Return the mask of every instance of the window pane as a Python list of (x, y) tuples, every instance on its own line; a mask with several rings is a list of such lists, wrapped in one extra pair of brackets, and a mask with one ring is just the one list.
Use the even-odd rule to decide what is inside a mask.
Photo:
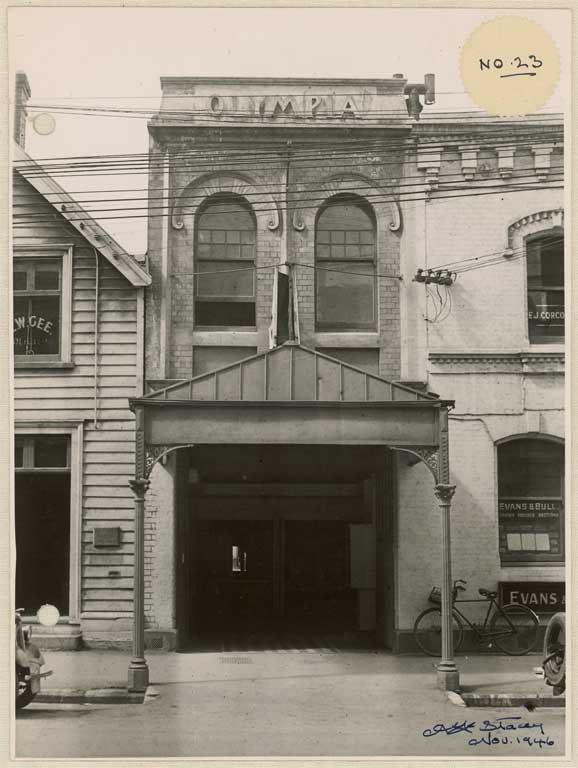
[(529, 290), (528, 295), (528, 314), (530, 342), (542, 342), (563, 337), (565, 312), (564, 291), (560, 290)]
[(331, 203), (324, 209), (319, 217), (317, 224), (317, 231), (330, 230), (365, 230), (373, 233), (374, 229), (374, 221), (370, 206), (358, 200), (345, 202), (337, 202)]
[[(374, 265), (343, 262), (323, 262), (323, 268), (316, 269), (317, 323), (319, 328), (337, 329), (344, 328), (373, 328), (375, 321), (375, 286)], [(330, 269), (344, 270), (342, 272), (326, 271)]]
[(37, 265), (35, 269), (34, 288), (36, 290), (58, 290), (60, 287), (60, 273), (57, 265), (51, 266), (39, 266)]
[(562, 446), (547, 441), (522, 439), (508, 442), (498, 447), (499, 474), (499, 495), (508, 497), (527, 496), (547, 497), (552, 496), (562, 496), (562, 468), (564, 452)]
[(21, 355), (58, 355), (60, 350), (60, 296), (34, 296), (30, 297), (14, 297), (14, 354)]
[(527, 245), (528, 281), (528, 287), (562, 287), (564, 283), (564, 253), (563, 236), (554, 236), (544, 237), (531, 241)]
[(16, 438), (15, 441), (15, 467), (23, 467), (24, 463), (24, 447), (22, 439)]
[(198, 272), (222, 272), (222, 274), (209, 274), (205, 276), (198, 276), (196, 282), (196, 295), (202, 297), (243, 297), (250, 298), (254, 296), (254, 268), (252, 262), (242, 262), (213, 261), (209, 262), (199, 262), (198, 267)]
[(45, 435), (47, 436), (36, 436), (34, 439), (34, 467), (68, 467), (68, 454), (67, 447), (69, 439), (65, 436)]
[(499, 541), (500, 555), (503, 562), (531, 562), (550, 561), (563, 562), (563, 544), (564, 509), (562, 496), (564, 451), (561, 445), (541, 440), (522, 439), (506, 443), (498, 447), (499, 527)]
[(251, 327), (255, 326), (255, 302), (239, 302), (195, 301), (195, 324), (206, 326), (227, 327), (244, 326)]
[(199, 217), (198, 229), (219, 230), (246, 230), (253, 231), (255, 227), (253, 219), (248, 207), (239, 202), (228, 201), (226, 198), (212, 201), (205, 207)]
[(27, 271), (19, 269), (15, 269), (13, 277), (13, 290), (18, 291), (26, 290), (27, 286)]

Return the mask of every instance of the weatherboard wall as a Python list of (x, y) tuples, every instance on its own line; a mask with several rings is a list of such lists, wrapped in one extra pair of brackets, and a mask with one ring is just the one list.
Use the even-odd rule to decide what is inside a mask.
[[(128, 480), (134, 475), (134, 417), (128, 406), (128, 398), (138, 395), (138, 291), (102, 256), (96, 256), (94, 250), (29, 184), (16, 173), (13, 200), (16, 223), (20, 213), (33, 211), (39, 215), (32, 225), (14, 227), (14, 248), (24, 245), (72, 245), (71, 368), (32, 368), (20, 363), (15, 369), (14, 392), (16, 432), (20, 426), (82, 424), (83, 438), (78, 497), (72, 499), (71, 513), (79, 522), (80, 601), (70, 609), (80, 617), (85, 642), (106, 638), (128, 639), (132, 618), (132, 588), (134, 551), (133, 502)], [(94, 547), (94, 529), (99, 527), (120, 527), (120, 546)], [(98, 329), (95, 343), (97, 257), (98, 261)]]

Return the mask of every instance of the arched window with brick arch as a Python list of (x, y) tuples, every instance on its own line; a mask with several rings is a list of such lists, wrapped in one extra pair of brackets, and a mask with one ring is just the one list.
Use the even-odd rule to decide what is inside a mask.
[(240, 327), (255, 328), (255, 292), (256, 220), (249, 204), (242, 196), (227, 194), (215, 194), (203, 203), (196, 215), (194, 268), (195, 274), (194, 311), (195, 325), (207, 328)]
[(497, 447), (498, 481), (499, 543), (501, 564), (536, 563), (560, 563), (564, 561), (564, 445), (558, 440), (535, 437), (516, 437), (500, 443)]
[(318, 213), (315, 230), (316, 329), (320, 331), (353, 331), (375, 330), (377, 325), (376, 288), (376, 219), (372, 208), (362, 197), (344, 194), (333, 197), (324, 204)]
[(530, 344), (538, 344), (562, 342), (564, 338), (565, 305), (564, 300), (564, 238), (562, 230), (555, 229), (528, 236), (525, 241), (527, 272), (528, 314), (528, 334)]

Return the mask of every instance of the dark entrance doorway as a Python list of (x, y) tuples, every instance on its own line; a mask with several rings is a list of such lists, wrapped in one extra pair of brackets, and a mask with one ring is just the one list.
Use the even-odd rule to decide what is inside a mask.
[(274, 571), (275, 559), (273, 522), (260, 520), (226, 521), (201, 520), (197, 526), (198, 546), (198, 579), (199, 601), (198, 618), (202, 625), (209, 630), (231, 628), (247, 631), (254, 631), (269, 625), (275, 615), (275, 584)]
[(70, 442), (68, 436), (51, 434), (16, 435), (15, 442), (15, 527), (16, 549), (16, 607), (24, 609), (24, 615), (34, 615), (42, 604), (49, 603), (55, 605), (63, 617), (69, 614), (70, 561), (70, 496), (71, 492), (70, 469)]
[(198, 446), (181, 455), (177, 553), (177, 563), (189, 565), (177, 570), (177, 621), (180, 648), (203, 645), (208, 636), (217, 645), (235, 633), (264, 638), (271, 633), (332, 633), (378, 637), (390, 646), (388, 617), (393, 607), (391, 602), (393, 493), (384, 493), (384, 483), (393, 488), (390, 458), (380, 449), (368, 446), (257, 446)]
[(199, 520), (197, 527), (198, 559), (198, 618), (202, 627), (212, 632), (219, 629), (255, 633), (274, 629), (309, 630), (355, 630), (355, 593), (349, 582), (349, 524), (339, 520), (287, 521), (277, 517), (269, 520)]
[(24, 608), (24, 615), (34, 615), (43, 603), (55, 604), (62, 616), (69, 613), (70, 492), (70, 474), (16, 474), (15, 500), (16, 564), (16, 608)]

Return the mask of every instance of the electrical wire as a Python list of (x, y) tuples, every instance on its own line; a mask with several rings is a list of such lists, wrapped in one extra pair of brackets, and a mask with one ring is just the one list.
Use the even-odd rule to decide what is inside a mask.
[[(300, 164), (311, 162), (317, 167), (320, 162), (339, 160), (342, 166), (344, 160), (354, 160), (356, 166), (415, 165), (415, 154), (419, 160), (426, 160), (429, 155), (437, 156), (442, 151), (460, 142), (460, 137), (455, 135), (441, 142), (423, 142), (407, 141), (400, 143), (370, 143), (341, 148), (334, 143), (325, 145), (304, 148), (292, 155), (292, 164), (301, 170)], [(141, 170), (147, 174), (154, 168), (164, 162), (163, 157), (141, 153), (130, 156), (87, 156), (87, 161), (71, 162), (77, 158), (50, 158), (43, 161), (36, 159), (14, 161), (14, 167), (19, 170), (26, 170), (29, 176), (49, 174), (53, 176), (82, 175), (113, 175), (105, 172), (116, 170), (125, 172)], [(229, 148), (208, 151), (190, 150), (184, 152), (169, 154), (168, 159), (173, 168), (192, 170), (198, 167), (203, 168), (210, 162), (211, 170), (225, 166), (230, 170), (236, 170), (230, 165), (241, 166), (249, 164), (253, 173), (260, 171), (270, 171), (270, 166), (285, 162), (287, 149), (282, 147), (267, 151), (245, 149), (236, 153)], [(562, 146), (563, 134), (558, 130), (555, 135), (540, 133), (509, 134), (505, 136), (490, 135), (486, 141), (484, 136), (477, 136), (476, 141), (481, 151), (491, 149), (497, 152), (515, 142), (516, 150), (530, 149), (554, 143)], [(362, 163), (359, 159), (368, 153), (404, 151), (413, 157), (398, 157), (393, 160), (382, 158), (373, 158)], [(334, 167), (328, 162), (326, 167)]]
[[(402, 193), (396, 197), (379, 194), (371, 195), (364, 192), (363, 197), (373, 203), (387, 203), (403, 201), (415, 202), (428, 200), (461, 199), (475, 197), (483, 197), (489, 195), (503, 195), (544, 189), (544, 185), (526, 185), (522, 187), (508, 188), (504, 189), (502, 184), (492, 186), (486, 185), (469, 188), (467, 192), (463, 192), (463, 187), (448, 188), (440, 191), (457, 193), (455, 194), (441, 194), (437, 191), (434, 197), (419, 191), (410, 191)], [(75, 222), (91, 221), (96, 217), (99, 221), (137, 219), (144, 218), (151, 219), (172, 216), (171, 206), (156, 206), (151, 209), (143, 207), (120, 209), (96, 209), (76, 211), (72, 209), (69, 213), (79, 213), (74, 218)], [(32, 222), (48, 221), (54, 218), (56, 212), (44, 212), (34, 213), (13, 214), (15, 226), (27, 225)], [(293, 205), (290, 211), (308, 210), (325, 202), (326, 197), (302, 198), (298, 202), (307, 204)], [(261, 214), (269, 213), (273, 215), (287, 212), (281, 205), (273, 207), (267, 202), (260, 206), (257, 201), (252, 205), (255, 212)], [(107, 213), (116, 210), (146, 210), (147, 213), (140, 214), (136, 213), (127, 215), (95, 215), (103, 212)], [(563, 189), (563, 184), (549, 183), (547, 189)], [(151, 210), (159, 210), (161, 213), (151, 213)]]
[[(172, 209), (173, 213), (183, 212), (196, 201), (204, 202), (207, 198), (206, 191), (198, 194), (166, 195), (139, 197), (78, 200), (74, 199), (73, 205), (87, 205), (83, 212), (90, 214), (120, 210), (118, 206), (110, 208), (92, 206), (95, 204), (106, 205), (110, 203), (131, 203), (148, 202), (147, 206), (126, 206), (121, 209), (127, 211), (147, 210), (152, 211)], [(406, 196), (422, 190), (424, 186), (423, 180), (413, 182), (396, 184), (390, 195), (385, 192), (368, 192), (366, 187), (359, 186), (359, 180), (351, 180), (351, 186), (342, 186), (349, 181), (341, 182), (340, 195), (357, 195), (368, 201), (401, 201)], [(452, 182), (453, 186), (447, 182), (442, 191), (485, 190), (503, 186), (503, 182), (495, 179), (488, 178), (477, 184), (468, 182), (466, 187), (462, 180)], [(327, 187), (313, 187), (307, 189), (308, 196), (302, 193), (295, 199), (301, 209), (303, 202), (313, 203), (322, 202), (327, 199)], [(273, 194), (272, 189), (265, 192), (247, 191), (241, 196), (249, 201), (257, 211), (263, 212), (263, 205), (274, 211), (269, 201), (262, 198)], [(220, 215), (227, 210), (225, 202), (220, 206), (216, 200), (205, 215)], [(19, 202), (19, 195), (15, 195), (17, 208), (38, 208), (36, 203)], [(516, 176), (517, 181), (535, 178), (535, 172)], [(38, 214), (24, 210), (20, 213), (14, 213), (15, 217), (25, 217)], [(555, 172), (550, 180), (562, 180), (557, 178), (562, 172)], [(154, 205), (155, 201), (167, 202), (169, 205)], [(314, 193), (322, 193), (321, 198)], [(47, 213), (38, 215), (53, 215)]]

